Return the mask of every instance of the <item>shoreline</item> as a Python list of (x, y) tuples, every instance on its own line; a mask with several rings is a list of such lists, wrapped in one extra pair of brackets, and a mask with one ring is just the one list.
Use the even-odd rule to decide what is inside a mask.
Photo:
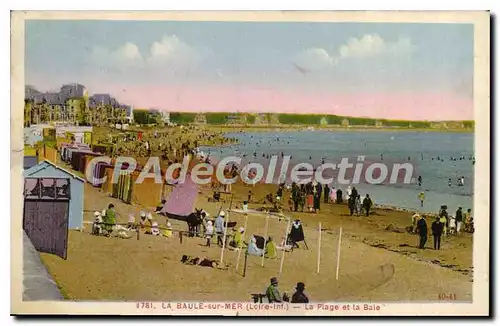
[(264, 125), (260, 126), (256, 125), (238, 125), (205, 125), (204, 127), (208, 129), (213, 129), (222, 132), (228, 132), (222, 130), (234, 130), (230, 133), (245, 132), (269, 132), (273, 131), (286, 132), (313, 131), (344, 131), (367, 132), (375, 131), (382, 132), (423, 132), (446, 133), (460, 133), (475, 134), (475, 129), (459, 129), (455, 128), (445, 129), (423, 128), (411, 128), (389, 127), (361, 126), (352, 126), (348, 127), (334, 126), (329, 126), (325, 127), (312, 125)]

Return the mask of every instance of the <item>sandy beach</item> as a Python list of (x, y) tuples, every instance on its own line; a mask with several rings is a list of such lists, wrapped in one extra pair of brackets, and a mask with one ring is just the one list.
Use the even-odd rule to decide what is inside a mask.
[[(236, 267), (237, 252), (226, 250), (223, 258), (228, 270), (181, 264), (180, 260), (183, 254), (220, 260), (221, 250), (216, 246), (204, 247), (205, 239), (184, 237), (182, 245), (177, 237), (167, 239), (143, 234), (138, 241), (133, 233), (131, 239), (108, 238), (90, 235), (90, 224), (82, 231), (69, 231), (68, 259), (65, 261), (53, 255), (40, 254), (67, 300), (170, 300), (249, 301), (251, 293), (263, 293), (272, 275), (279, 278), (281, 291), (291, 294), (296, 283), (302, 280), (306, 285), (306, 291), (313, 301), (349, 300), (354, 301), (421, 301), (438, 300), (439, 293), (455, 293), (457, 300), (471, 301), (472, 297), (472, 236), (468, 234), (444, 238), (440, 252), (433, 250), (430, 238), (424, 251), (416, 248), (417, 236), (405, 233), (403, 229), (411, 223), (411, 213), (377, 209), (371, 217), (350, 217), (345, 205), (323, 204), (319, 214), (284, 212), (294, 219), (301, 218), (309, 250), (302, 247), (286, 254), (282, 274), (279, 273), (279, 259), (266, 259), (262, 268), (260, 257), (248, 257), (246, 277), (243, 277), (243, 258), (237, 272)], [(84, 220), (93, 221), (93, 211), (102, 209), (114, 202), (119, 222), (126, 222), (129, 212), (139, 216), (139, 211), (153, 208), (128, 205), (103, 193), (87, 183), (85, 190)], [(195, 207), (206, 209), (213, 217), (220, 208), (219, 204), (208, 202), (209, 193), (205, 192), (198, 195)], [(265, 217), (249, 216), (247, 232), (264, 235)], [(269, 223), (269, 235), (276, 239), (282, 239), (286, 222), (274, 220)], [(234, 207), (241, 205), (249, 189), (247, 185), (234, 185)], [(339, 280), (335, 280), (338, 237), (340, 226), (343, 230)], [(318, 224), (321, 220), (322, 226), (321, 257), (320, 274), (316, 272), (318, 233)], [(380, 265), (393, 264), (395, 272), (391, 278), (380, 271)], [(270, 186), (252, 188), (255, 198), (262, 198)], [(241, 214), (231, 214), (230, 219), (242, 226), (245, 220)], [(187, 230), (185, 222), (171, 220), (174, 229)], [(154, 220), (161, 225), (166, 225), (165, 217), (155, 216)], [(258, 208), (262, 205), (251, 204), (249, 208)]]

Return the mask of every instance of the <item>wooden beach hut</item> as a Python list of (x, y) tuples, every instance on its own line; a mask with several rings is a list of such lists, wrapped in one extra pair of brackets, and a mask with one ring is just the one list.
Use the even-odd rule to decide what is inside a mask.
[(24, 195), (23, 228), (37, 250), (44, 252), (53, 253), (65, 259), (67, 254), (68, 229), (83, 229), (83, 212), (84, 180), (49, 161), (44, 161), (24, 171)]
[(68, 225), (70, 229), (77, 229), (82, 227), (83, 223), (83, 208), (84, 186), (84, 179), (79, 177), (67, 170), (49, 161), (46, 160), (24, 171), (24, 178), (27, 179), (60, 178), (65, 178), (70, 180), (70, 187), (71, 201), (69, 204), (69, 212)]

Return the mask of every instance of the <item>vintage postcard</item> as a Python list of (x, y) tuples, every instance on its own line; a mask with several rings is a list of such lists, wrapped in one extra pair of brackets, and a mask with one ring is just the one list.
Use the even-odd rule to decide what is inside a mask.
[(236, 315), (338, 316), (443, 315), (482, 316), (489, 314), (490, 142), (489, 12), (12, 12), (11, 200), (12, 204), (11, 314)]

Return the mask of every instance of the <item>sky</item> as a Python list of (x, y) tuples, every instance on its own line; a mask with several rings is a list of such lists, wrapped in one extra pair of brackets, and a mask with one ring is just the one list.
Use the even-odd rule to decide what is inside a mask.
[(62, 84), (77, 82), (86, 86), (90, 94), (109, 93), (121, 102), (139, 108), (156, 108), (168, 111), (189, 111), (317, 113), (392, 119), (437, 120), (454, 120), (473, 119), (473, 24), (377, 23), (235, 22), (123, 21), (82, 20), (78, 21), (46, 20), (31, 20), (26, 22), (25, 37), (25, 82), (43, 91), (57, 90)]

